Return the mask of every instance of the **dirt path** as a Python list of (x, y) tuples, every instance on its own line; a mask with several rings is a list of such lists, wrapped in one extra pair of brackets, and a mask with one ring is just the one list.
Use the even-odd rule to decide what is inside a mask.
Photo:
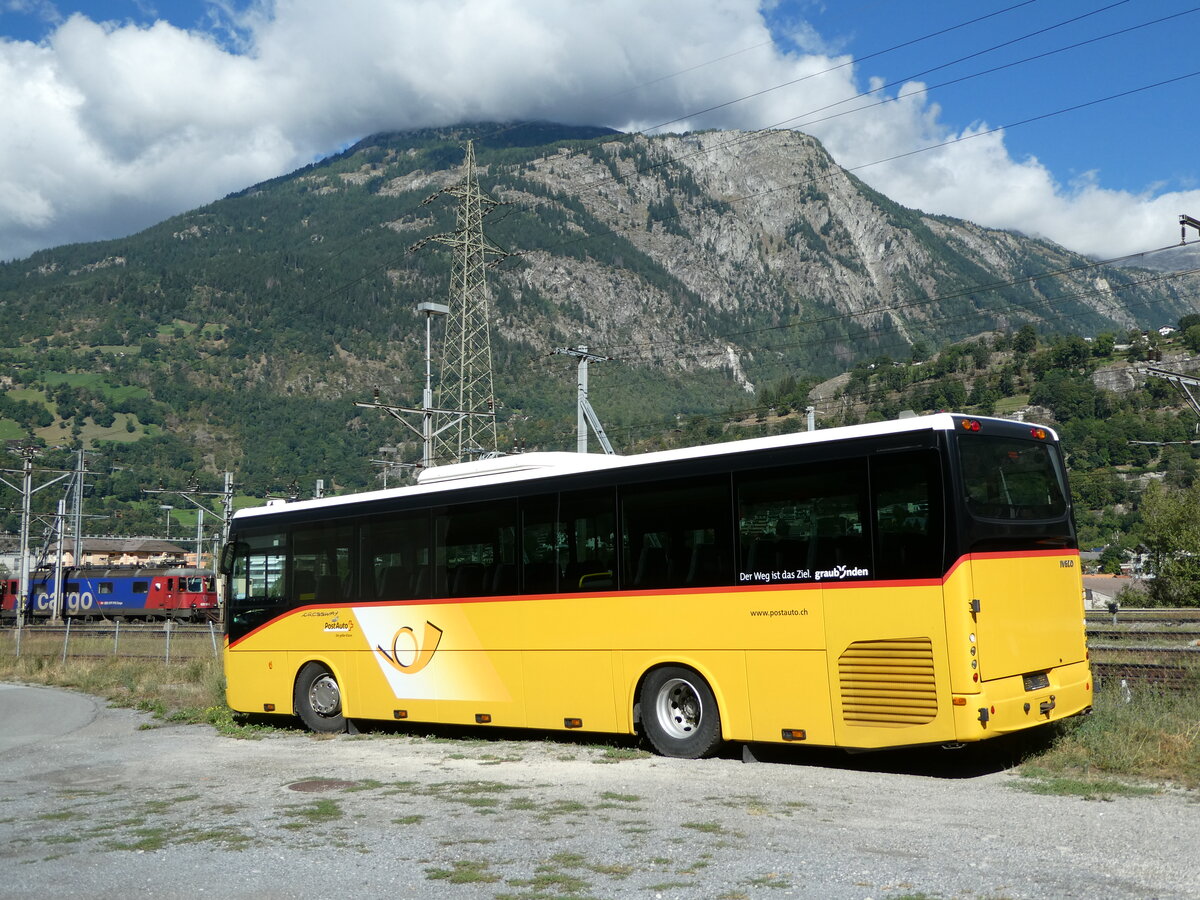
[[(0, 897), (233, 897), (542, 898), (565, 897), (697, 898), (1070, 897), (1195, 897), (1200, 880), (1200, 804), (1178, 791), (1102, 802), (1032, 794), (993, 758), (931, 753), (853, 757), (812, 751), (785, 754), (780, 762), (744, 764), (737, 758), (679, 761), (647, 756), (632, 748), (545, 740), (465, 739), (381, 733), (320, 740), (299, 732), (276, 733), (259, 740), (232, 740), (199, 726), (157, 726), (141, 714), (50, 688), (0, 689), (0, 722), (9, 736), (26, 727), (39, 736), (4, 753), (0, 767)], [(38, 710), (53, 709), (55, 695), (65, 695), (77, 718), (64, 734), (37, 724)]]

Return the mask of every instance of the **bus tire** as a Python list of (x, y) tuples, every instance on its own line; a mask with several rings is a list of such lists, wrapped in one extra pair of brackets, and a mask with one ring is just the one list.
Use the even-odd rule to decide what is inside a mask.
[(342, 711), (340, 688), (334, 675), (323, 665), (311, 662), (303, 666), (296, 680), (294, 690), (294, 709), (306, 726), (312, 731), (322, 733), (339, 733), (345, 731), (347, 723)]
[(694, 759), (712, 755), (721, 743), (720, 715), (713, 692), (704, 679), (693, 670), (676, 666), (664, 666), (650, 672), (644, 680), (639, 695), (641, 718), (645, 736), (656, 751), (666, 757)]

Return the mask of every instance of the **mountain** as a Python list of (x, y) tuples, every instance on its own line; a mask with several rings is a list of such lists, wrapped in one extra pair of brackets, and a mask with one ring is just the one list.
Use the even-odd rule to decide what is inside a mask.
[[(416, 303), (447, 300), (451, 258), (440, 244), (408, 249), (424, 237), (454, 229), (455, 208), (449, 199), (424, 200), (460, 179), (464, 140), (474, 139), (482, 186), (502, 205), (484, 221), (489, 239), (512, 253), (490, 270), (492, 343), (503, 449), (513, 442), (546, 448), (573, 447), (574, 366), (552, 350), (581, 344), (612, 359), (591, 369), (591, 400), (619, 450), (670, 428), (681, 418), (744, 406), (764, 385), (828, 378), (858, 362), (1032, 323), (1044, 331), (1090, 334), (1171, 323), (1194, 308), (1196, 277), (1101, 267), (1052, 243), (900, 207), (837, 166), (815, 139), (797, 132), (710, 132), (654, 137), (542, 123), (521, 126), (479, 125), (375, 135), (330, 158), (118, 240), (65, 246), (0, 266), (1, 364), (0, 439), (40, 438), (52, 446), (105, 443), (105, 459), (125, 472), (146, 466), (166, 483), (233, 470), (244, 490), (260, 495), (321, 479), (338, 490), (377, 482), (370, 460), (389, 450), (405, 462), (420, 458), (411, 434), (390, 418), (352, 406), (378, 390), (385, 403), (420, 405), (424, 328)], [(135, 495), (134, 476), (112, 474), (97, 489)]]

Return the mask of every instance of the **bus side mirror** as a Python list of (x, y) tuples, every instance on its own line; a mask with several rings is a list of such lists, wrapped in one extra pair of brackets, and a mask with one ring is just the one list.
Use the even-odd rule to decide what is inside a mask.
[(249, 548), (245, 542), (238, 542), (237, 541), (227, 543), (223, 546), (221, 551), (218, 568), (219, 573), (224, 576), (228, 576), (232, 573), (235, 561), (237, 556), (245, 554)]

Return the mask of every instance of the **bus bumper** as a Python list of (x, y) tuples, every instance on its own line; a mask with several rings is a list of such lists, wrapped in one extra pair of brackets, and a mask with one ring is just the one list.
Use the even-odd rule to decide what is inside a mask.
[(965, 705), (955, 705), (956, 730), (959, 741), (979, 741), (990, 737), (1022, 731), (1072, 716), (1089, 710), (1093, 702), (1093, 680), (1087, 661), (1051, 669), (1047, 674), (1048, 685), (1029, 689), (1025, 676), (1016, 676), (984, 682), (980, 693), (955, 696), (965, 698)]

